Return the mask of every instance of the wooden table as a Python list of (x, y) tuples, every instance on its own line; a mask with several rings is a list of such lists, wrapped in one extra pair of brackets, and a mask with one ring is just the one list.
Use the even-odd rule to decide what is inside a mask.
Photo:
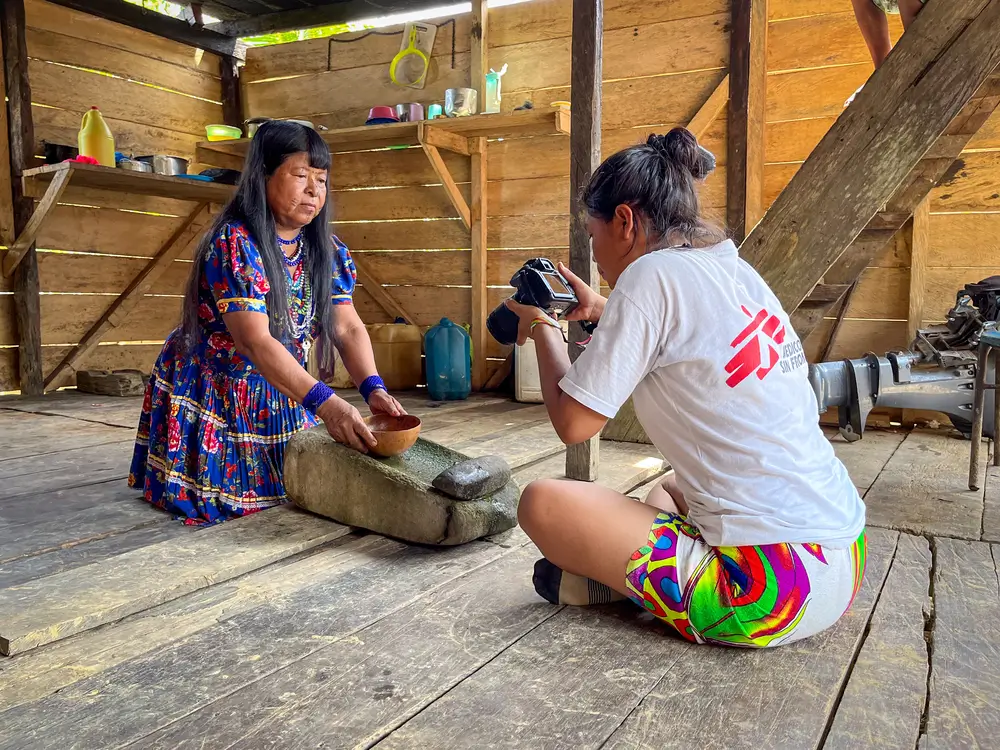
[(234, 190), (232, 186), (192, 179), (144, 173), (72, 162), (66, 162), (25, 171), (22, 178), (24, 194), (38, 200), (30, 220), (8, 251), (3, 264), (3, 276), (10, 277), (24, 256), (32, 246), (53, 209), (71, 183), (75, 187), (96, 189), (116, 193), (189, 201), (195, 206), (175, 232), (156, 252), (143, 269), (132, 281), (82, 339), (45, 378), (44, 386), (47, 391), (62, 386), (75, 371), (74, 367), (97, 346), (109, 331), (120, 324), (173, 261), (195, 242), (209, 222), (214, 212), (212, 206), (227, 202)]

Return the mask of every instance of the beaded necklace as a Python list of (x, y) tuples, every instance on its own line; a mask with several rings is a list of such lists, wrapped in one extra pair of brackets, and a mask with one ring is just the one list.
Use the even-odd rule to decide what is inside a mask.
[(303, 243), (300, 238), (298, 249), (292, 259), (285, 258), (289, 297), (289, 315), (291, 326), (291, 332), (296, 340), (302, 340), (304, 356), (307, 361), (312, 344), (311, 332), (314, 315), (314, 303), (309, 276), (303, 264)]

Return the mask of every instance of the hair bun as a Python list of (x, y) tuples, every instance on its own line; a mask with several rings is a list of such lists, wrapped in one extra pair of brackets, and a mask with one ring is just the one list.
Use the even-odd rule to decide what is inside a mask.
[(706, 149), (699, 145), (694, 135), (686, 129), (678, 127), (673, 129), (665, 135), (650, 135), (647, 141), (647, 145), (654, 149), (662, 158), (688, 171), (694, 179), (701, 180), (707, 177), (715, 169), (716, 163), (714, 155)]

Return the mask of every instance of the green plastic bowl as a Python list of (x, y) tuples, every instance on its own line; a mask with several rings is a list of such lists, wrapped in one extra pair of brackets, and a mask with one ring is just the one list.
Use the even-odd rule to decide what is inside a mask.
[(205, 127), (208, 140), (213, 142), (218, 141), (241, 139), (243, 134), (241, 129), (239, 128), (222, 124), (212, 124)]

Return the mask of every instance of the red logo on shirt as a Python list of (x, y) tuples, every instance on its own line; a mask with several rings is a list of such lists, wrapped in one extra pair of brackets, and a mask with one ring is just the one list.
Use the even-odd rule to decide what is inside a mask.
[[(742, 307), (743, 312), (752, 320), (730, 344), (737, 352), (725, 366), (725, 371), (731, 375), (725, 382), (729, 387), (734, 388), (753, 373), (761, 380), (773, 369), (780, 359), (779, 352), (772, 343), (781, 345), (785, 338), (785, 330), (779, 318), (762, 309), (755, 316), (746, 307)], [(765, 351), (767, 358), (766, 365), (764, 359)]]

